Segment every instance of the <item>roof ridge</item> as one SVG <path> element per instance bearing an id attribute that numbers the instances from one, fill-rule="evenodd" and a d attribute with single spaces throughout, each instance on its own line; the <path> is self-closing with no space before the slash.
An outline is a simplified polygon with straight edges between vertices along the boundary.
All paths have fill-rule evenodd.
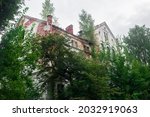
<path id="1" fill-rule="evenodd" d="M 64 29 L 55 25 L 52 24 L 53 27 L 54 25 L 54 27 L 59 29 L 63 31 L 64 31 L 64 32 L 76 37 L 82 39 L 80 40 L 89 41 L 89 40 L 83 38 L 77 35 L 69 33 Z M 46 22 L 46 20 L 42 20 L 38 18 L 32 17 L 33 16 L 24 15 L 24 17 L 28 18 L 32 18 L 37 20 L 35 21 L 41 21 L 39 22 L 44 21 Z"/>
<path id="2" fill-rule="evenodd" d="M 95 26 L 95 30 L 96 29 L 104 25 L 105 25 L 115 40 L 115 36 L 114 35 L 105 21 Z"/>

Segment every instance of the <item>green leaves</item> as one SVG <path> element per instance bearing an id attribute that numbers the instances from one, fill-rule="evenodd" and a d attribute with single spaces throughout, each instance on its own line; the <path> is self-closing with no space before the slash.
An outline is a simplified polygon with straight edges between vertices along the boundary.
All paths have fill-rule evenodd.
<path id="1" fill-rule="evenodd" d="M 4 28 L 4 27 L 8 25 L 8 21 L 11 20 L 15 19 L 14 18 L 14 15 L 18 14 L 19 7 L 20 9 L 22 4 L 23 4 L 24 0 L 14 0 L 16 1 L 8 0 L 2 0 L 0 3 L 0 18 L 1 16 L 0 21 L 0 30 L 1 32 Z"/>
<path id="2" fill-rule="evenodd" d="M 111 47 L 109 51 L 105 50 L 100 52 L 100 61 L 107 64 L 107 70 L 108 72 L 106 73 L 110 79 L 110 85 L 111 89 L 115 92 L 110 96 L 111 98 L 112 99 L 148 99 L 150 98 L 148 92 L 149 92 L 149 88 L 148 84 L 150 83 L 150 78 L 149 80 L 150 74 L 150 69 L 148 65 L 143 63 L 136 58 L 130 52 L 127 47 L 122 45 L 122 51 L 118 52 L 119 51 L 115 51 L 115 54 L 111 54 L 114 52 L 111 49 Z M 120 44 L 119 46 L 121 46 Z"/>
<path id="3" fill-rule="evenodd" d="M 50 0 L 46 0 L 44 1 L 46 2 L 42 3 L 42 7 L 43 7 L 41 15 L 44 20 L 46 20 L 48 15 L 52 15 L 53 16 L 54 15 L 54 11 L 55 9 L 53 5 Z"/>
<path id="4" fill-rule="evenodd" d="M 32 74 L 35 69 L 37 68 L 37 64 L 39 53 L 38 51 L 34 51 L 33 53 L 33 48 L 35 48 L 38 46 L 35 46 L 35 39 L 33 36 L 25 35 L 25 31 L 23 27 L 19 26 L 21 27 L 19 27 L 12 29 L 5 34 L 2 38 L 0 53 L 0 86 L 1 84 L 0 91 L 0 99 L 35 99 L 40 95 L 38 95 L 36 87 L 33 84 Z M 34 44 L 33 42 L 34 40 Z"/>
<path id="5" fill-rule="evenodd" d="M 130 29 L 128 36 L 124 37 L 124 40 L 127 45 L 129 52 L 136 58 L 145 64 L 149 64 L 150 62 L 150 29 L 145 27 L 146 26 L 141 26 L 141 27 L 136 25 L 134 28 Z"/>
<path id="6" fill-rule="evenodd" d="M 42 42 L 41 41 L 42 51 L 41 61 L 42 61 L 41 71 L 39 74 L 39 78 L 42 84 L 41 87 L 43 90 L 48 92 L 47 97 L 48 95 L 47 99 L 109 99 L 111 98 L 107 95 L 110 95 L 109 91 L 109 79 L 106 74 L 106 66 L 98 61 L 93 60 L 89 60 L 84 57 L 78 53 L 72 52 L 69 46 L 68 47 L 69 42 L 65 39 L 67 38 L 61 36 L 57 34 L 51 34 L 50 36 L 44 37 L 41 38 Z M 61 88 L 61 92 L 57 86 L 61 86 L 60 85 L 65 88 Z"/>
<path id="7" fill-rule="evenodd" d="M 150 69 L 148 61 L 145 63 L 142 58 L 135 56 L 135 51 L 131 52 L 132 45 L 135 50 L 139 46 L 137 40 L 140 35 L 144 36 L 146 40 L 140 41 L 140 45 L 144 41 L 148 43 L 147 39 L 148 39 L 149 32 L 137 27 L 135 27 L 139 29 L 131 31 L 130 35 L 126 41 L 132 43 L 127 43 L 127 45 L 118 45 L 119 51 L 113 50 L 112 48 L 108 48 L 104 46 L 100 53 L 95 53 L 95 58 L 88 59 L 83 56 L 82 52 L 78 53 L 71 51 L 71 47 L 69 45 L 69 40 L 62 36 L 58 34 L 51 34 L 45 37 L 36 37 L 31 33 L 25 32 L 23 27 L 11 28 L 2 38 L 2 41 L 0 45 L 0 99 L 39 99 L 41 91 L 45 92 L 47 96 L 46 99 L 150 99 Z M 149 52 L 148 47 L 143 45 L 147 53 Z"/>
<path id="8" fill-rule="evenodd" d="M 95 40 L 94 35 L 94 20 L 93 20 L 91 15 L 89 14 L 84 10 L 82 10 L 80 15 L 79 13 L 79 21 L 80 19 L 79 23 L 80 29 L 82 32 L 81 37 L 82 37 L 91 41 L 91 42 L 95 42 L 94 38 Z"/>

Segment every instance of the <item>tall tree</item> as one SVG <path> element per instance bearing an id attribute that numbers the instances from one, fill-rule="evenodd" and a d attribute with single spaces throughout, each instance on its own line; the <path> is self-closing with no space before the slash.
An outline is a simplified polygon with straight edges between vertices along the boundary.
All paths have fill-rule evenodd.
<path id="1" fill-rule="evenodd" d="M 41 43 L 42 47 L 42 51 L 41 64 L 42 62 L 41 70 L 39 73 L 39 77 L 41 84 L 41 88 L 45 91 L 47 92 L 47 99 L 110 99 L 111 90 L 109 88 L 109 79 L 106 75 L 105 65 L 104 65 L 97 61 L 93 60 L 89 60 L 84 57 L 83 57 L 78 53 L 72 52 L 69 46 L 67 46 L 68 41 L 66 41 L 67 39 L 57 34 L 52 34 L 46 37 L 42 37 L 42 41 Z"/>
<path id="2" fill-rule="evenodd" d="M 119 45 L 119 47 L 121 51 L 120 52 L 113 50 L 111 49 L 113 48 L 108 48 L 104 46 L 104 50 L 101 50 L 99 57 L 100 57 L 100 61 L 107 64 L 106 66 L 107 68 L 107 74 L 110 78 L 110 87 L 112 90 L 113 88 L 115 92 L 112 96 L 111 94 L 111 99 L 149 99 L 150 97 L 149 93 L 150 91 L 149 84 L 150 86 L 150 69 L 147 65 L 142 63 L 131 54 L 130 53 L 127 47 L 123 45 Z"/>
<path id="3" fill-rule="evenodd" d="M 146 26 L 141 26 L 141 27 L 137 25 L 133 28 L 131 28 L 128 34 L 128 36 L 124 37 L 124 42 L 126 43 L 130 53 L 136 57 L 137 59 L 146 64 L 148 64 L 149 63 L 150 65 L 150 28 L 144 27 Z"/>
<path id="4" fill-rule="evenodd" d="M 94 20 L 93 20 L 91 15 L 89 14 L 84 10 L 82 10 L 80 15 L 79 13 L 79 24 L 81 32 L 81 35 L 82 37 L 91 41 L 94 42 Z"/>
<path id="5" fill-rule="evenodd" d="M 43 20 L 46 20 L 48 15 L 52 15 L 53 17 L 53 24 L 57 26 L 59 25 L 58 20 L 57 16 L 56 18 L 54 14 L 55 9 L 53 5 L 53 2 L 52 4 L 50 0 L 45 0 L 44 4 L 43 2 L 42 4 L 43 10 L 42 8 L 42 13 L 40 14 Z"/>
<path id="6" fill-rule="evenodd" d="M 20 9 L 22 4 L 23 4 L 24 0 L 13 0 L 15 1 L 9 0 L 1 0 L 0 3 L 0 30 L 1 32 L 4 28 L 4 27 L 8 25 L 8 21 L 11 20 L 15 19 L 14 18 L 14 15 L 18 14 L 19 7 Z"/>
<path id="7" fill-rule="evenodd" d="M 79 60 L 80 65 L 82 68 L 80 70 L 80 74 L 76 74 L 76 78 L 72 80 L 72 84 L 73 85 L 69 84 L 66 91 L 68 95 L 69 99 L 88 99 L 92 100 L 103 99 L 111 99 L 110 95 L 114 93 L 113 89 L 110 89 L 109 84 L 110 80 L 108 76 L 107 75 L 106 64 L 102 64 L 101 62 L 94 60 L 86 60 L 84 57 L 78 56 L 78 60 L 80 57 L 80 62 Z"/>
<path id="8" fill-rule="evenodd" d="M 52 34 L 46 37 L 42 37 L 42 43 L 41 41 L 42 51 L 41 62 L 42 64 L 41 69 L 39 73 L 39 78 L 42 85 L 41 86 L 42 89 L 47 92 L 47 99 L 61 99 L 66 98 L 64 97 L 62 92 L 63 92 L 62 87 L 61 89 L 62 91 L 56 90 L 58 89 L 57 86 L 59 85 L 63 86 L 67 82 L 71 83 L 73 78 L 75 78 L 78 76 L 74 74 L 76 73 L 76 74 L 81 71 L 82 66 L 80 65 L 79 64 L 78 59 L 75 58 L 73 52 L 70 51 L 70 47 L 68 46 L 67 45 L 68 42 L 66 38 L 57 34 Z"/>
<path id="9" fill-rule="evenodd" d="M 46 20 L 48 15 L 52 15 L 53 16 L 54 15 L 54 11 L 55 9 L 53 5 L 53 2 L 52 4 L 50 0 L 46 0 L 44 1 L 46 2 L 42 3 L 42 7 L 43 7 L 41 15 L 44 20 Z"/>
<path id="10" fill-rule="evenodd" d="M 35 38 L 29 33 L 25 34 L 25 31 L 23 27 L 19 27 L 15 28 L 12 28 L 12 29 L 2 36 L 2 41 L 0 45 L 0 99 L 37 99 L 39 95 L 39 93 L 34 83 L 34 79 L 32 79 L 33 75 L 32 76 L 33 71 L 37 68 L 37 64 L 39 53 L 38 46 L 37 46 Z"/>

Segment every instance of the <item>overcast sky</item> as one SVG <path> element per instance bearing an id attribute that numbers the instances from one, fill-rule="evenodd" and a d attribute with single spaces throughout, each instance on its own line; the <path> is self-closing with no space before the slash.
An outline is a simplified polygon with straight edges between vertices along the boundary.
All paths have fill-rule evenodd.
<path id="1" fill-rule="evenodd" d="M 79 25 L 78 26 L 79 17 L 78 17 L 81 12 L 81 9 L 83 9 L 90 13 L 95 21 L 95 25 L 102 23 L 103 21 L 107 21 L 106 22 L 115 36 L 127 34 L 129 30 L 129 28 L 131 28 L 136 24 L 140 25 L 144 25 L 144 24 L 148 27 L 150 27 L 150 0 L 52 0 L 50 1 L 54 4 L 55 10 L 54 14 L 57 18 L 60 25 L 60 27 L 64 28 L 69 25 L 72 24 L 74 25 L 75 33 L 77 33 Z M 46 1 L 44 0 L 26 0 L 26 4 L 29 8 L 27 15 L 42 19 L 41 18 L 40 13 L 42 10 L 42 2 Z"/>

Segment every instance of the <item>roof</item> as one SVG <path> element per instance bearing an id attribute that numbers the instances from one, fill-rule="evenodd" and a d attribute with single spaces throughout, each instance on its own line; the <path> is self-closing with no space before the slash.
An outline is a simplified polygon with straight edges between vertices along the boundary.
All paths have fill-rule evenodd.
<path id="1" fill-rule="evenodd" d="M 115 40 L 115 37 L 110 29 L 105 21 L 100 24 L 95 26 L 95 30 L 103 26 L 107 26 L 106 27 L 109 31 Z"/>
<path id="2" fill-rule="evenodd" d="M 90 43 L 89 40 L 85 39 L 73 34 L 69 33 L 65 30 L 55 25 L 51 25 L 57 29 L 61 30 L 61 31 L 65 32 L 65 33 L 77 38 L 88 43 Z M 33 17 L 25 15 L 24 16 L 25 18 L 30 19 L 31 19 L 31 18 L 36 20 L 38 22 L 45 22 L 47 21 L 43 20 Z"/>

